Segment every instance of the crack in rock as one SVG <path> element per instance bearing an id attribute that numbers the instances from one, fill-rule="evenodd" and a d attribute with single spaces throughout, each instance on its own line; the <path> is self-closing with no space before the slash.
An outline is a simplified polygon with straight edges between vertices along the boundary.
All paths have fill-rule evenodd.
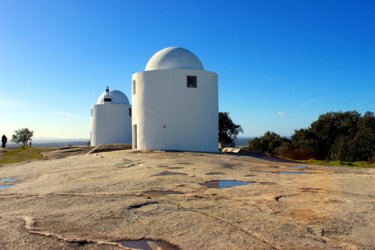
<path id="1" fill-rule="evenodd" d="M 248 235 L 266 244 L 273 249 L 278 250 L 282 249 L 281 247 L 276 245 L 276 243 L 270 241 L 260 234 L 256 232 L 252 231 L 252 232 L 246 230 L 223 219 L 200 211 L 188 209 L 184 209 L 187 211 L 195 212 L 203 215 L 220 221 Z"/>
<path id="2" fill-rule="evenodd" d="M 287 196 L 281 195 L 279 196 L 274 197 L 275 200 L 278 201 L 282 198 Z"/>
<path id="3" fill-rule="evenodd" d="M 70 243 L 75 243 L 81 245 L 91 244 L 104 245 L 113 246 L 118 247 L 124 249 L 130 249 L 126 247 L 117 242 L 113 242 L 100 240 L 91 239 L 77 238 L 68 238 L 56 233 L 45 231 L 40 230 L 36 228 L 35 227 L 36 222 L 34 218 L 29 216 L 25 216 L 21 219 L 23 219 L 25 223 L 24 228 L 31 234 L 33 234 L 46 237 L 51 237 L 61 241 L 64 241 Z"/>
<path id="4" fill-rule="evenodd" d="M 127 208 L 129 210 L 133 209 L 137 209 L 141 207 L 154 204 L 158 204 L 158 202 L 154 201 L 156 202 L 148 202 L 137 204 L 132 205 Z"/>

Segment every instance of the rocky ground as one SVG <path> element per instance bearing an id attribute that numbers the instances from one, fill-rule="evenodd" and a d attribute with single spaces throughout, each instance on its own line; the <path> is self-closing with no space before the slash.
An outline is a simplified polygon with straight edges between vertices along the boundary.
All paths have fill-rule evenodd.
<path id="1" fill-rule="evenodd" d="M 74 154 L 63 158 L 54 156 L 50 151 L 48 156 L 53 159 L 0 166 L 0 249 L 218 249 L 375 249 L 375 169 L 367 169 L 315 166 L 264 159 L 243 155 L 192 153 L 186 152 L 146 152 L 126 150 L 80 154 L 73 150 Z M 227 184 L 223 180 L 247 182 L 247 185 L 224 188 L 219 187 Z"/>

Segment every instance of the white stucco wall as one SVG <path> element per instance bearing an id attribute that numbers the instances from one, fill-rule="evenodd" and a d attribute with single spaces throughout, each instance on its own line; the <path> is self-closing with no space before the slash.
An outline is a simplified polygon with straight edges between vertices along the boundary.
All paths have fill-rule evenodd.
<path id="1" fill-rule="evenodd" d="M 132 143 L 131 118 L 129 115 L 129 108 L 131 108 L 131 105 L 125 104 L 116 104 L 106 103 L 104 104 L 98 104 L 92 106 L 91 128 L 91 133 L 90 146 L 96 146 L 102 144 L 114 144 L 112 143 L 130 144 Z"/>
<path id="2" fill-rule="evenodd" d="M 137 125 L 137 136 L 133 135 L 133 148 L 153 150 L 174 150 L 193 151 L 218 152 L 218 79 L 216 73 L 201 70 L 181 69 L 163 69 L 134 73 L 132 79 L 136 85 L 135 95 L 133 90 L 132 100 L 133 114 L 132 120 L 134 133 L 134 125 Z M 197 76 L 197 88 L 187 88 L 186 77 L 189 76 Z"/>

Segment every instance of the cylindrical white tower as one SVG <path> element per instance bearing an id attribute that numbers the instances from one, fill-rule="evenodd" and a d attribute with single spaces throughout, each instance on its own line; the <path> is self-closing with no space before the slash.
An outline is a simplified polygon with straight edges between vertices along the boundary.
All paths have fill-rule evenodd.
<path id="1" fill-rule="evenodd" d="M 145 71 L 136 73 L 132 75 L 133 91 L 132 99 L 133 105 L 133 149 L 160 150 L 170 150 L 218 152 L 218 78 L 216 73 L 205 71 L 201 62 L 192 52 L 182 48 L 170 47 L 159 51 L 148 61 Z"/>
<path id="2" fill-rule="evenodd" d="M 97 101 L 97 104 L 92 106 L 91 113 L 91 127 L 90 146 L 96 146 L 102 144 L 132 144 L 131 121 L 131 106 L 128 99 L 125 94 L 117 90 L 109 91 L 108 86 L 106 91 L 100 95 Z"/>

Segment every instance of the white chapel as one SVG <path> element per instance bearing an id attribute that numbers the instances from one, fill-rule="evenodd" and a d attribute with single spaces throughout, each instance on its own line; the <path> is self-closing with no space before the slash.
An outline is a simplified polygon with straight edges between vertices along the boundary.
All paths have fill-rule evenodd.
<path id="1" fill-rule="evenodd" d="M 146 66 L 144 71 L 133 74 L 132 79 L 132 139 L 133 149 L 152 150 L 172 150 L 191 151 L 218 152 L 218 77 L 216 73 L 205 70 L 199 58 L 187 49 L 175 47 L 169 47 L 159 51 L 151 57 Z"/>
<path id="2" fill-rule="evenodd" d="M 131 119 L 131 106 L 126 95 L 120 91 L 116 90 L 110 91 L 108 87 L 107 87 L 105 92 L 100 95 L 97 101 L 97 104 L 92 106 L 91 113 L 91 122 L 90 145 L 93 146 L 97 146 L 101 144 L 132 144 Z"/>

